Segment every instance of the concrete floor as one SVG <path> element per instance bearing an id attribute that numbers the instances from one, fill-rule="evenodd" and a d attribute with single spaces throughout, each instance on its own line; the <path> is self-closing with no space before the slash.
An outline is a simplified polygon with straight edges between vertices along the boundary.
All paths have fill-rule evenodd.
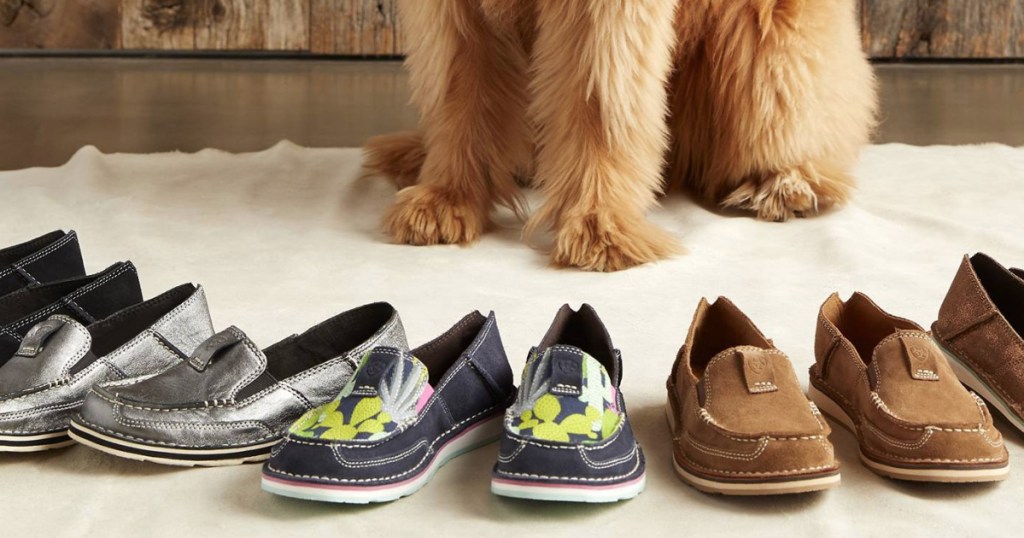
<path id="1" fill-rule="evenodd" d="M 408 106 L 406 79 L 399 63 L 298 60 L 0 58 L 0 169 L 60 165 L 83 145 L 91 144 L 106 152 L 195 151 L 208 146 L 236 152 L 264 149 L 285 138 L 304 146 L 357 146 L 369 135 L 414 127 L 416 112 Z M 1024 145 L 1024 65 L 879 65 L 883 111 L 877 141 L 919 144 L 960 144 L 990 142 Z"/>

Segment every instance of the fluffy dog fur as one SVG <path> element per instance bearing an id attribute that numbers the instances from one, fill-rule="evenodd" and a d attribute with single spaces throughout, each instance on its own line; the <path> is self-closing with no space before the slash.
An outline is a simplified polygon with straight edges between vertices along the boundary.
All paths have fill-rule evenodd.
<path id="1" fill-rule="evenodd" d="M 679 251 L 674 239 L 645 219 L 664 185 L 690 190 L 710 204 L 749 210 L 764 220 L 781 221 L 845 202 L 853 185 L 849 172 L 872 129 L 876 103 L 873 73 L 860 48 L 852 0 L 405 0 L 399 3 L 409 46 L 408 62 L 414 100 L 421 112 L 421 131 L 374 137 L 366 145 L 368 171 L 392 178 L 401 188 L 384 226 L 395 242 L 419 245 L 473 243 L 485 230 L 496 203 L 523 213 L 516 179 L 526 179 L 541 189 L 546 201 L 529 219 L 527 231 L 545 227 L 555 233 L 551 256 L 554 264 L 608 272 L 659 259 Z"/>

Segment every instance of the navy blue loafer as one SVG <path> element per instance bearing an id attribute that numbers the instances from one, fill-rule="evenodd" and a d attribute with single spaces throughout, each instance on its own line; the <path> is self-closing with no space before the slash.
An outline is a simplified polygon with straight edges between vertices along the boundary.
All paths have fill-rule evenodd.
<path id="1" fill-rule="evenodd" d="M 410 494 L 424 486 L 439 468 L 454 457 L 499 439 L 503 412 L 515 396 L 513 377 L 494 318 L 473 312 L 436 340 L 409 352 L 382 346 L 367 352 L 352 379 L 335 400 L 307 413 L 290 428 L 287 437 L 275 448 L 263 471 L 262 487 L 270 493 L 302 499 L 342 503 L 388 502 Z"/>
<path id="2" fill-rule="evenodd" d="M 58 230 L 19 244 L 4 248 L 0 252 L 0 297 L 30 285 L 47 283 L 85 275 L 84 266 L 78 238 L 74 231 L 66 233 Z"/>
<path id="3" fill-rule="evenodd" d="M 551 328 L 540 345 L 532 350 L 524 371 L 518 396 L 506 413 L 499 457 L 492 476 L 491 489 L 496 495 L 547 501 L 592 502 L 613 502 L 635 497 L 645 488 L 645 460 L 641 449 L 632 432 L 619 386 L 621 379 L 621 355 L 612 345 L 608 333 L 592 307 L 585 305 L 576 313 L 567 304 L 559 311 Z"/>

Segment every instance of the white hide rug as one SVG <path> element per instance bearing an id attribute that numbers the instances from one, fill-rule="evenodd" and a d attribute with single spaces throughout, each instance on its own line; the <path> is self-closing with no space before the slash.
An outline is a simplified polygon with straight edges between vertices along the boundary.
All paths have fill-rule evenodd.
<path id="1" fill-rule="evenodd" d="M 393 187 L 380 180 L 358 181 L 361 154 L 355 149 L 306 149 L 284 142 L 264 152 L 238 155 L 208 149 L 197 154 L 107 155 L 85 146 L 64 167 L 0 172 L 0 245 L 9 245 L 58 228 L 78 230 L 90 272 L 126 258 L 136 262 L 147 298 L 187 280 L 205 285 L 217 329 L 237 324 L 263 347 L 343 310 L 371 301 L 389 300 L 400 310 L 413 346 L 434 337 L 472 309 L 494 310 L 515 371 L 521 370 L 528 348 L 539 341 L 560 304 L 590 302 L 600 311 L 624 357 L 624 390 L 634 427 L 648 458 L 648 488 L 638 499 L 609 506 L 554 505 L 502 499 L 489 494 L 489 475 L 497 450 L 493 444 L 450 462 L 419 494 L 384 506 L 346 507 L 283 499 L 260 491 L 258 465 L 209 469 L 181 469 L 116 459 L 81 446 L 35 455 L 0 455 L 0 534 L 7 536 L 301 536 L 307 538 L 382 536 L 660 536 L 835 536 L 988 535 L 1018 533 L 1024 520 L 1024 437 L 1000 421 L 1011 455 L 1011 476 L 1004 484 L 981 486 L 916 485 L 879 478 L 858 463 L 855 440 L 838 426 L 831 436 L 843 465 L 841 488 L 825 493 L 781 498 L 738 499 L 704 495 L 681 483 L 672 473 L 670 438 L 663 414 L 665 378 L 700 297 L 730 296 L 791 358 L 804 384 L 812 357 L 816 309 L 830 292 L 864 291 L 890 311 L 930 326 L 963 254 L 983 251 L 1008 265 L 1024 266 L 1024 150 L 997 145 L 923 148 L 895 145 L 868 147 L 856 172 L 861 185 L 851 205 L 818 217 L 778 225 L 709 211 L 680 196 L 669 196 L 650 218 L 679 237 L 690 254 L 614 275 L 551 269 L 543 252 L 520 241 L 521 225 L 508 215 L 477 246 L 420 248 L 388 244 L 377 224 L 393 197 Z"/>

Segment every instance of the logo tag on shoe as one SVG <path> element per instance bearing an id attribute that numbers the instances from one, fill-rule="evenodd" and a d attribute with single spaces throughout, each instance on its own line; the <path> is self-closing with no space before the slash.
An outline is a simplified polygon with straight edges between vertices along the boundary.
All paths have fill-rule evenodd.
<path id="1" fill-rule="evenodd" d="M 64 322 L 57 320 L 46 320 L 35 325 L 24 338 L 16 354 L 17 356 L 33 358 L 43 351 L 46 341 L 64 325 Z"/>
<path id="2" fill-rule="evenodd" d="M 189 359 L 188 363 L 194 369 L 198 371 L 204 371 L 211 362 L 214 356 L 218 354 L 223 350 L 236 344 L 242 341 L 241 331 L 234 327 L 228 329 L 216 334 L 205 341 L 198 347 Z"/>
<path id="3" fill-rule="evenodd" d="M 771 359 L 767 354 L 759 350 L 746 350 L 742 349 L 738 351 L 742 359 L 743 365 L 744 377 L 748 390 L 752 394 L 756 394 L 772 392 L 779 390 L 774 379 L 774 371 Z"/>
<path id="4" fill-rule="evenodd" d="M 936 350 L 933 349 L 929 342 L 919 338 L 911 337 L 901 337 L 900 340 L 904 350 L 910 372 L 913 379 L 925 381 L 939 381 L 937 363 Z"/>

